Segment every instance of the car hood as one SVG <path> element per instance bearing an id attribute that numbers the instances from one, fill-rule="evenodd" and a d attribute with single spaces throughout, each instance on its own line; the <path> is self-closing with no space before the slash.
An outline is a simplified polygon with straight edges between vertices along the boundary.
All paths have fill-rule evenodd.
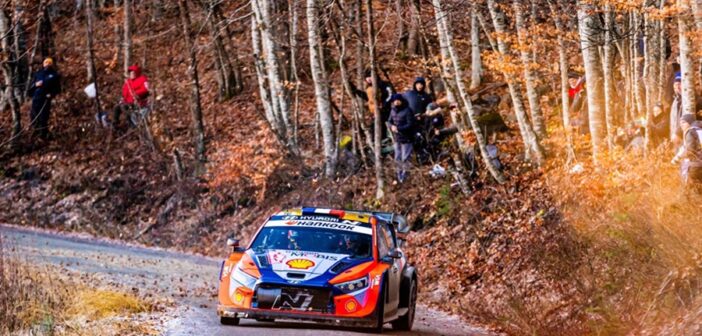
<path id="1" fill-rule="evenodd" d="M 263 267 L 269 269 L 281 278 L 289 282 L 298 283 L 314 279 L 322 275 L 329 273 L 337 273 L 346 269 L 354 263 L 348 261 L 346 254 L 340 254 L 285 250 L 268 250 L 255 255 L 260 266 L 267 262 L 271 267 Z M 343 262 L 344 265 L 334 266 Z"/>

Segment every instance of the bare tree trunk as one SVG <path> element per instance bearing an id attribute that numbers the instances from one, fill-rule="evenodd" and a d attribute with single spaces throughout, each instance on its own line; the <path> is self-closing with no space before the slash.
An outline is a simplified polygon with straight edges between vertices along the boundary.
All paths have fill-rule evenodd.
<path id="1" fill-rule="evenodd" d="M 494 179 L 499 183 L 503 183 L 507 180 L 495 166 L 492 162 L 488 153 L 484 136 L 477 121 L 477 117 L 473 108 L 470 98 L 463 82 L 463 76 L 460 64 L 459 58 L 453 46 L 453 39 L 451 30 L 446 21 L 446 15 L 442 8 L 441 0 L 433 0 L 432 2 L 434 7 L 438 30 L 439 34 L 445 36 L 439 41 L 445 44 L 453 69 L 454 80 L 459 92 L 464 110 L 470 121 L 474 134 L 475 134 L 483 162 Z M 443 64 L 449 62 L 441 62 Z"/>
<path id="2" fill-rule="evenodd" d="M 299 16 L 298 9 L 298 0 L 290 0 L 288 9 L 289 15 L 290 35 L 289 33 L 290 53 L 290 71 L 294 87 L 293 97 L 294 95 L 293 110 L 293 129 L 292 131 L 295 144 L 298 143 L 299 113 L 299 93 L 300 81 L 297 66 L 297 53 L 298 43 L 297 36 Z"/>
<path id="3" fill-rule="evenodd" d="M 419 0 L 409 0 L 410 16 L 410 23 L 409 32 L 407 43 L 407 50 L 409 55 L 417 55 L 419 51 L 420 45 L 419 33 L 421 24 L 421 20 L 420 5 Z"/>
<path id="4" fill-rule="evenodd" d="M 197 159 L 200 163 L 204 163 L 206 159 L 205 134 L 200 95 L 199 75 L 197 69 L 197 52 L 191 28 L 190 14 L 188 9 L 187 0 L 178 0 L 179 8 L 183 33 L 189 57 L 188 73 L 190 78 L 191 94 L 191 106 L 192 128 L 194 144 Z"/>
<path id="5" fill-rule="evenodd" d="M 322 66 L 323 56 L 321 52 L 319 32 L 319 13 L 318 4 L 316 0 L 307 0 L 306 4 L 307 24 L 310 61 L 311 71 L 315 89 L 315 96 L 322 134 L 325 163 L 325 175 L 330 178 L 334 177 L 336 170 L 336 145 L 334 133 L 334 125 L 329 94 L 329 84 L 327 75 Z"/>
<path id="6" fill-rule="evenodd" d="M 592 149 L 592 155 L 595 162 L 597 162 L 602 150 L 602 141 L 605 134 L 604 128 L 604 115 L 605 113 L 602 63 L 597 48 L 600 37 L 601 27 L 598 26 L 599 19 L 595 16 L 594 6 L 590 4 L 586 3 L 582 0 L 578 0 L 578 7 L 577 11 L 578 19 L 578 24 L 583 61 L 587 80 L 586 81 L 587 98 Z"/>
<path id="7" fill-rule="evenodd" d="M 481 82 L 482 67 L 480 43 L 480 31 L 478 19 L 476 12 L 478 9 L 476 5 L 473 5 L 471 9 L 471 81 L 470 88 L 471 90 L 476 89 L 480 86 Z"/>
<path id="8" fill-rule="evenodd" d="M 216 12 L 219 5 L 218 1 L 209 0 L 207 3 L 203 3 L 208 13 L 206 18 L 212 40 L 212 49 L 217 66 L 218 72 L 219 96 L 220 100 L 226 100 L 236 95 L 239 91 L 240 87 L 235 74 L 235 70 L 232 64 L 224 42 L 224 37 L 217 21 L 217 17 Z"/>
<path id="9" fill-rule="evenodd" d="M 545 155 L 539 141 L 527 117 L 523 102 L 521 91 L 517 82 L 512 79 L 505 72 L 504 76 L 507 81 L 515 112 L 525 146 L 525 159 L 530 160 L 533 153 L 536 164 L 540 165 L 545 161 Z M 503 62 L 506 55 L 507 57 L 510 52 L 507 44 L 504 39 L 506 33 L 504 13 L 498 10 L 495 0 L 488 0 L 488 6 L 492 19 L 494 28 L 497 33 L 497 47 Z"/>
<path id="10" fill-rule="evenodd" d="M 395 8 L 397 24 L 397 32 L 398 30 L 397 36 L 399 37 L 397 46 L 397 50 L 406 50 L 407 42 L 407 35 L 405 30 L 404 17 L 404 0 L 395 0 Z"/>
<path id="11" fill-rule="evenodd" d="M 608 149 L 611 153 L 614 145 L 613 132 L 614 97 L 614 80 L 613 76 L 614 70 L 614 52 L 613 48 L 614 38 L 614 17 L 611 9 L 611 5 L 605 5 L 604 17 L 605 27 L 605 39 L 603 49 L 603 68 L 604 82 L 605 116 L 607 143 Z"/>
<path id="12" fill-rule="evenodd" d="M 372 91 L 376 102 L 381 102 L 380 96 L 375 51 L 376 44 L 375 31 L 373 23 L 373 13 L 372 0 L 366 0 L 367 13 L 366 18 L 370 69 L 372 80 Z M 376 107 L 374 126 L 374 149 L 376 181 L 376 199 L 382 199 L 384 196 L 384 182 L 383 177 L 381 149 L 382 133 L 382 119 L 380 109 Z"/>
<path id="13" fill-rule="evenodd" d="M 14 58 L 12 57 L 11 26 L 10 20 L 4 9 L 0 9 L 0 45 L 2 48 L 2 58 L 1 62 L 5 88 L 5 95 L 4 99 L 9 102 L 12 113 L 12 133 L 9 143 L 11 147 L 16 147 L 22 130 L 21 123 L 21 116 L 20 105 L 13 89 L 13 84 L 15 76 Z"/>
<path id="14" fill-rule="evenodd" d="M 569 102 L 568 89 L 569 85 L 568 80 L 568 74 L 569 68 L 566 50 L 566 45 L 564 37 L 565 28 L 561 20 L 558 9 L 556 4 L 556 0 L 548 0 L 549 9 L 554 21 L 556 29 L 559 33 L 557 33 L 557 40 L 559 56 L 559 62 L 561 86 L 561 104 L 563 125 L 566 137 L 567 145 L 567 161 L 569 162 L 575 159 L 575 154 L 573 146 L 569 114 L 570 114 L 569 107 L 570 107 Z"/>
<path id="15" fill-rule="evenodd" d="M 694 62 L 692 59 L 692 47 L 690 37 L 691 20 L 690 19 L 690 0 L 677 0 L 678 6 L 681 12 L 678 16 L 679 53 L 680 65 L 682 77 L 681 86 L 682 84 L 682 114 L 695 114 L 696 99 L 695 94 L 695 89 Z"/>
<path id="16" fill-rule="evenodd" d="M 292 124 L 290 120 L 289 95 L 288 91 L 283 84 L 281 73 L 281 64 L 279 60 L 278 49 L 275 42 L 272 31 L 274 28 L 270 15 L 270 2 L 263 0 L 251 0 L 252 5 L 262 49 L 262 55 L 265 60 L 266 80 L 270 94 L 271 104 L 274 120 L 271 120 L 280 134 L 281 138 L 285 140 L 287 149 L 294 155 L 299 155 L 299 149 L 292 134 Z"/>
<path id="17" fill-rule="evenodd" d="M 531 114 L 534 132 L 543 139 L 546 135 L 546 127 L 540 105 L 540 97 L 536 89 L 538 79 L 531 67 L 532 56 L 527 45 L 527 35 L 524 12 L 526 9 L 522 2 L 525 0 L 513 0 L 513 9 L 515 17 L 515 21 L 519 46 L 519 50 L 523 68 L 523 74 L 525 81 L 526 92 Z"/>
<path id="18" fill-rule="evenodd" d="M 87 53 L 86 57 L 88 72 L 88 83 L 94 83 L 95 87 L 95 105 L 96 113 L 101 113 L 101 106 L 99 86 L 94 57 L 93 36 L 93 13 L 94 13 L 92 1 L 87 1 L 85 7 L 85 12 L 87 20 L 86 40 L 87 42 Z"/>
<path id="19" fill-rule="evenodd" d="M 124 73 L 125 77 L 128 77 L 128 67 L 132 65 L 132 61 L 131 57 L 132 51 L 131 25 L 131 0 L 124 0 L 123 6 L 124 10 L 124 19 L 123 30 L 124 34 L 123 38 L 124 66 Z"/>

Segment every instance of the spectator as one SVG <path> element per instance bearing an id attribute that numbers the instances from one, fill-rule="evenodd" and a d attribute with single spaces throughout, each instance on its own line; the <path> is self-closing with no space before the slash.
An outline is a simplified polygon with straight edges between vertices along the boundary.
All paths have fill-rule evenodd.
<path id="1" fill-rule="evenodd" d="M 585 78 L 576 73 L 569 73 L 569 80 L 568 78 L 569 88 L 568 92 L 569 100 L 569 111 L 571 116 L 571 127 L 575 128 L 580 134 L 586 134 L 589 130 L 589 124 L 588 113 L 586 103 L 585 82 Z"/>
<path id="2" fill-rule="evenodd" d="M 425 112 L 427 108 L 428 104 L 432 103 L 434 100 L 432 96 L 426 92 L 426 80 L 422 77 L 417 77 L 414 82 L 411 90 L 406 91 L 403 96 L 407 102 L 410 109 L 418 120 L 420 120 Z"/>
<path id="3" fill-rule="evenodd" d="M 681 82 L 682 76 L 680 72 L 677 72 L 675 75 L 673 87 L 673 101 L 670 108 L 669 115 L 670 139 L 673 144 L 678 144 L 682 133 L 680 128 L 679 121 L 683 113 L 682 106 L 682 99 L 681 95 L 682 91 Z"/>
<path id="4" fill-rule="evenodd" d="M 657 146 L 661 144 L 664 140 L 668 138 L 669 128 L 669 119 L 667 115 L 663 112 L 663 105 L 660 103 L 656 103 L 653 108 L 653 119 L 651 120 L 650 131 L 651 131 L 650 138 L 652 142 L 653 146 Z"/>
<path id="5" fill-rule="evenodd" d="M 678 123 L 683 135 L 683 142 L 672 162 L 674 164 L 680 162 L 681 174 L 682 179 L 685 184 L 693 183 L 697 184 L 702 183 L 702 148 L 701 144 L 702 136 L 702 130 L 698 127 L 694 126 L 695 122 L 695 116 L 691 114 L 683 114 Z"/>
<path id="6" fill-rule="evenodd" d="M 415 126 L 415 118 L 407 103 L 401 94 L 395 94 L 391 96 L 391 102 L 392 106 L 389 120 L 390 128 L 395 138 L 394 151 L 395 149 L 395 159 L 397 166 L 397 177 L 399 183 L 403 183 L 408 176 L 409 162 L 413 149 L 416 131 Z"/>
<path id="7" fill-rule="evenodd" d="M 43 68 L 34 74 L 32 83 L 28 91 L 32 96 L 32 105 L 30 115 L 30 121 L 34 131 L 42 140 L 48 140 L 48 124 L 51 112 L 52 99 L 61 92 L 61 76 L 54 68 L 53 58 L 46 58 L 43 62 Z"/>
<path id="8" fill-rule="evenodd" d="M 127 112 L 131 109 L 143 110 L 148 108 L 148 97 L 149 95 L 148 78 L 141 73 L 141 68 L 137 65 L 133 65 L 127 68 L 129 77 L 125 82 L 122 88 L 122 97 L 119 103 L 115 107 L 113 113 L 113 127 L 118 127 L 119 123 L 120 115 Z"/>
<path id="9" fill-rule="evenodd" d="M 368 102 L 368 108 L 372 115 L 375 115 L 376 111 L 380 108 L 382 127 L 382 137 L 383 139 L 387 137 L 387 130 L 385 126 L 388 120 L 390 114 L 391 106 L 390 98 L 395 92 L 391 83 L 377 78 L 378 86 L 381 102 L 377 103 L 374 95 L 373 94 L 373 84 L 370 70 L 367 70 L 365 76 L 365 81 L 366 87 L 365 91 L 358 89 L 351 81 L 349 83 L 354 94 Z"/>

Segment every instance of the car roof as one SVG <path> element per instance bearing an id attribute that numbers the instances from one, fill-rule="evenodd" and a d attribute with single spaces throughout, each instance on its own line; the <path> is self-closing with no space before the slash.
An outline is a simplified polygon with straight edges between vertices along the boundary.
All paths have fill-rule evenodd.
<path id="1" fill-rule="evenodd" d="M 359 222 L 372 225 L 372 218 L 392 224 L 398 232 L 403 233 L 409 232 L 409 226 L 405 217 L 401 215 L 389 212 L 359 210 L 339 209 L 315 207 L 300 207 L 296 208 L 290 208 L 279 212 L 270 217 L 279 216 L 334 216 L 341 220 L 347 220 Z"/>

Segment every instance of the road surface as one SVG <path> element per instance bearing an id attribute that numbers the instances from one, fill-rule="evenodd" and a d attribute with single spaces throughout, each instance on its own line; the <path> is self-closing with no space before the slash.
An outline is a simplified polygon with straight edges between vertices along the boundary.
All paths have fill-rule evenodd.
<path id="1" fill-rule="evenodd" d="M 138 246 L 75 235 L 63 235 L 42 231 L 11 226 L 0 225 L 0 232 L 5 249 L 11 251 L 33 263 L 49 266 L 61 266 L 69 271 L 84 274 L 109 284 L 131 289 L 142 294 L 151 293 L 157 298 L 172 300 L 174 308 L 164 323 L 162 331 L 163 335 L 257 335 L 364 335 L 364 333 L 348 329 L 304 323 L 280 322 L 270 323 L 242 320 L 240 326 L 221 326 L 216 311 L 216 287 L 220 261 L 212 258 Z M 413 332 L 394 332 L 388 323 L 384 333 L 391 335 L 492 335 L 488 331 L 468 325 L 459 318 L 419 305 Z"/>

